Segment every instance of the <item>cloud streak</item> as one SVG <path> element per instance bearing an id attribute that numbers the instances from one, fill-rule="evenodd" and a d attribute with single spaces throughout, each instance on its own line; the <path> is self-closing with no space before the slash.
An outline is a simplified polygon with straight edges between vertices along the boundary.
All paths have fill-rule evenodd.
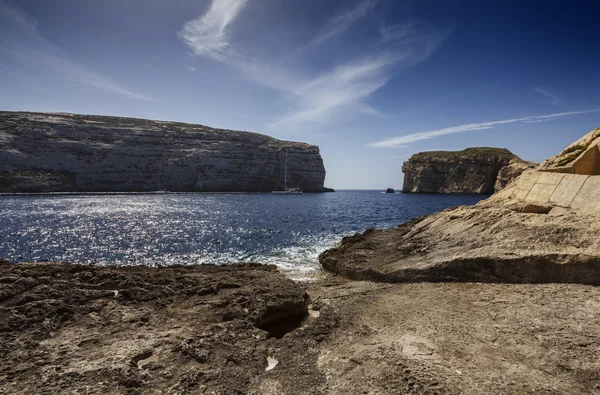
<path id="1" fill-rule="evenodd" d="M 291 122 L 317 120 L 325 120 L 329 113 L 334 109 L 353 104 L 361 111 L 367 113 L 377 111 L 365 105 L 356 105 L 363 98 L 368 96 L 386 84 L 389 78 L 384 71 L 396 61 L 393 57 L 383 55 L 375 58 L 365 58 L 336 67 L 332 70 L 297 87 L 292 93 L 297 98 L 300 109 L 292 112 L 274 122 L 271 126 L 277 126 L 284 123 Z"/>
<path id="2" fill-rule="evenodd" d="M 404 136 L 389 138 L 367 145 L 374 148 L 399 148 L 404 147 L 411 143 L 418 141 L 430 139 L 444 135 L 475 131 L 493 129 L 495 126 L 518 123 L 530 123 L 534 122 L 555 120 L 564 117 L 586 114 L 600 111 L 600 109 L 593 109 L 589 110 L 565 112 L 546 115 L 538 115 L 491 122 L 474 123 L 450 127 L 437 130 L 410 134 Z"/>
<path id="3" fill-rule="evenodd" d="M 234 27 L 243 24 L 242 11 L 249 5 L 247 0 L 213 0 L 207 11 L 197 18 L 184 24 L 179 34 L 182 41 L 187 44 L 194 54 L 215 60 L 236 68 L 247 78 L 259 84 L 278 90 L 285 98 L 284 104 L 290 107 L 282 116 L 271 121 L 269 126 L 273 127 L 292 122 L 326 122 L 332 120 L 344 110 L 348 113 L 358 112 L 375 116 L 383 116 L 378 110 L 365 103 L 366 98 L 389 82 L 393 68 L 408 67 L 426 59 L 445 37 L 433 34 L 422 24 L 411 22 L 410 31 L 401 31 L 397 25 L 384 32 L 375 30 L 376 39 L 370 43 L 362 54 L 342 60 L 316 73 L 300 66 L 308 61 L 309 51 L 292 50 L 286 55 L 270 53 L 268 48 L 257 54 L 249 54 L 242 37 L 236 41 Z M 353 8 L 332 17 L 316 34 L 315 39 L 299 48 L 316 47 L 328 41 L 336 39 L 349 29 L 351 25 L 368 14 L 376 5 L 376 0 L 362 0 Z M 286 61 L 291 56 L 291 61 Z"/>
<path id="4" fill-rule="evenodd" d="M 549 104 L 554 105 L 560 107 L 566 107 L 562 100 L 556 95 L 546 90 L 539 87 L 538 87 L 534 89 L 534 91 L 541 94 L 549 100 L 542 101 L 541 103 Z"/>
<path id="5" fill-rule="evenodd" d="M 335 37 L 341 34 L 347 30 L 358 20 L 364 17 L 376 6 L 376 0 L 362 0 L 353 8 L 337 15 L 329 19 L 325 26 L 320 29 L 316 36 L 306 47 L 310 47 L 318 45 Z"/>
<path id="6" fill-rule="evenodd" d="M 57 46 L 42 36 L 38 31 L 38 22 L 30 16 L 0 0 L 0 40 L 0 53 L 5 59 L 9 59 L 21 65 L 20 69 L 27 69 L 37 72 L 42 71 L 69 81 L 78 83 L 120 95 L 140 100 L 154 100 L 153 98 L 134 92 L 95 72 L 87 69 L 81 65 L 69 59 L 68 55 Z"/>

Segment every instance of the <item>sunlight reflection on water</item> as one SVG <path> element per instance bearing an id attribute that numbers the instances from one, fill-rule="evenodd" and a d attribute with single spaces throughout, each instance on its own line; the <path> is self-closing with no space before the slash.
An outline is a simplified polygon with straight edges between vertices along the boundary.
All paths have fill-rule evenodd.
<path id="1" fill-rule="evenodd" d="M 448 207 L 463 204 L 475 204 L 482 196 L 450 195 L 423 195 L 383 194 L 379 191 L 340 191 L 335 193 L 282 196 L 267 194 L 162 194 L 92 195 L 0 195 L 0 256 L 13 261 L 32 261 L 59 260 L 81 263 L 132 265 L 159 265 L 208 263 L 225 264 L 242 261 L 274 264 L 296 278 L 311 277 L 320 269 L 316 258 L 320 252 L 335 245 L 343 236 L 364 230 L 369 227 L 392 227 L 413 217 L 441 210 Z"/>

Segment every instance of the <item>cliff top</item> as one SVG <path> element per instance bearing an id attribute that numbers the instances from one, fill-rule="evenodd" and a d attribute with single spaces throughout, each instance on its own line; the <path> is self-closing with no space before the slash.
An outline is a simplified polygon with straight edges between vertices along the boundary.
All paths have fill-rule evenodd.
<path id="1" fill-rule="evenodd" d="M 77 126 L 84 126 L 90 128 L 94 128 L 117 131 L 143 131 L 158 132 L 162 131 L 175 132 L 213 132 L 220 133 L 225 132 L 229 134 L 231 138 L 236 139 L 244 136 L 264 140 L 264 142 L 283 143 L 287 146 L 292 147 L 308 147 L 319 148 L 311 144 L 299 142 L 280 140 L 270 136 L 254 132 L 215 128 L 204 125 L 172 121 L 153 120 L 145 119 L 113 116 L 63 113 L 16 112 L 8 111 L 0 111 L 0 122 L 18 122 L 19 124 L 38 123 L 46 123 L 54 125 Z"/>
<path id="2" fill-rule="evenodd" d="M 485 147 L 472 147 L 459 151 L 426 151 L 417 153 L 411 156 L 410 160 L 420 160 L 466 158 L 476 158 L 484 156 L 505 158 L 510 159 L 518 159 L 518 157 L 505 148 Z"/>

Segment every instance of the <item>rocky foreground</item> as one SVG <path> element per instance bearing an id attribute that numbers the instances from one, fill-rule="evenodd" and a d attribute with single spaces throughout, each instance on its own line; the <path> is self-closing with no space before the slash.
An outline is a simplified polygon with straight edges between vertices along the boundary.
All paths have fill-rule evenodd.
<path id="1" fill-rule="evenodd" d="M 317 146 L 296 142 L 282 141 L 261 134 L 212 128 L 207 126 L 161 121 L 101 116 L 49 113 L 0 112 L 0 192 L 137 192 L 163 190 L 186 192 L 269 192 L 275 189 L 283 189 L 286 152 L 288 157 L 287 186 L 314 192 L 323 191 L 325 169 Z"/>
<path id="2" fill-rule="evenodd" d="M 574 284 L 525 284 L 421 283 L 399 285 L 356 281 L 327 276 L 313 284 L 296 284 L 270 267 L 250 265 L 155 268 L 113 268 L 51 263 L 0 265 L 0 393 L 7 394 L 138 394 L 483 394 L 570 394 L 597 393 L 600 389 L 600 350 L 598 344 L 600 288 Z"/>

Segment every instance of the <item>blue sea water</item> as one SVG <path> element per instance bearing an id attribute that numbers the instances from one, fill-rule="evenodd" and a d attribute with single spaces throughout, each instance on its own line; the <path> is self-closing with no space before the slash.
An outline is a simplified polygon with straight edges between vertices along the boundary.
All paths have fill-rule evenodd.
<path id="1" fill-rule="evenodd" d="M 347 191 L 331 193 L 284 196 L 267 194 L 223 193 L 141 194 L 37 195 L 0 195 L 0 258 L 8 258 L 11 262 L 59 260 L 81 263 L 132 265 L 155 265 L 213 263 L 224 264 L 240 261 L 249 261 L 274 264 L 295 278 L 311 277 L 318 269 L 317 254 L 336 244 L 343 236 L 363 231 L 369 227 L 380 228 L 393 227 L 414 217 L 442 210 L 452 206 L 475 203 L 485 197 L 468 195 L 435 195 L 385 194 L 380 191 Z"/>

